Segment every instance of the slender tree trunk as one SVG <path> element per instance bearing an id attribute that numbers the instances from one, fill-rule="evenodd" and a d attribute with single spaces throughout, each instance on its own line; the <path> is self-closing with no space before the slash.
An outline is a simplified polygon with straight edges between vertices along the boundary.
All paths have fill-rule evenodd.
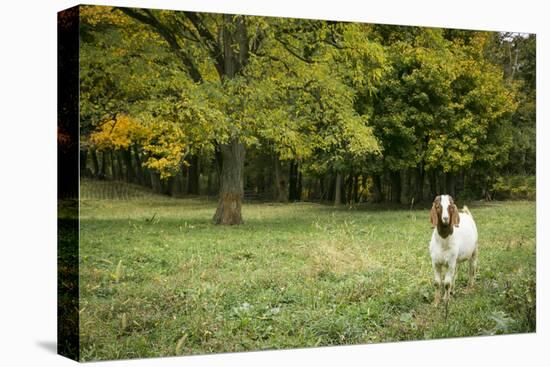
<path id="1" fill-rule="evenodd" d="M 350 170 L 347 181 L 345 186 L 346 188 L 344 198 L 345 196 L 345 202 L 350 205 L 353 199 L 353 183 L 354 177 L 353 170 Z"/>
<path id="2" fill-rule="evenodd" d="M 366 174 L 362 174 L 361 177 L 361 183 L 359 192 L 358 201 L 360 203 L 364 201 L 364 194 L 368 184 L 368 179 Z"/>
<path id="3" fill-rule="evenodd" d="M 106 153 L 107 152 L 103 151 L 101 153 L 101 164 L 100 168 L 99 175 L 98 174 L 99 179 L 104 180 L 106 177 L 106 173 L 105 175 L 106 169 Z"/>
<path id="4" fill-rule="evenodd" d="M 134 154 L 133 154 L 135 162 L 135 169 L 137 180 L 137 182 L 141 185 L 145 185 L 144 175 L 142 163 L 139 155 L 139 151 L 138 148 L 135 144 L 133 147 Z"/>
<path id="5" fill-rule="evenodd" d="M 199 195 L 200 190 L 199 183 L 200 174 L 199 157 L 196 155 L 192 155 L 189 160 L 189 163 L 187 179 L 187 194 L 192 195 Z"/>
<path id="6" fill-rule="evenodd" d="M 447 194 L 453 196 L 451 197 L 456 198 L 455 181 L 455 176 L 453 173 L 449 172 L 448 171 L 445 175 L 446 189 Z"/>
<path id="7" fill-rule="evenodd" d="M 177 196 L 177 194 L 176 181 L 177 181 L 175 176 L 171 176 L 161 181 L 162 188 L 162 192 L 164 195 L 173 196 L 171 197 Z"/>
<path id="8" fill-rule="evenodd" d="M 434 171 L 432 170 L 433 171 L 429 171 L 429 176 L 430 196 L 430 200 L 434 200 L 434 199 L 437 195 L 438 191 L 437 190 L 437 186 L 436 175 Z"/>
<path id="9" fill-rule="evenodd" d="M 162 192 L 162 186 L 159 173 L 153 170 L 150 170 L 150 174 L 151 178 L 152 188 L 155 193 L 161 194 Z"/>
<path id="10" fill-rule="evenodd" d="M 113 180 L 117 180 L 118 178 L 118 173 L 116 172 L 115 159 L 114 155 L 112 150 L 109 150 L 109 156 L 110 166 L 112 178 Z"/>
<path id="11" fill-rule="evenodd" d="M 122 152 L 119 150 L 117 150 L 117 158 L 116 156 L 118 170 L 119 174 L 119 179 L 122 181 L 125 176 L 123 164 Z"/>
<path id="12" fill-rule="evenodd" d="M 439 194 L 442 195 L 447 193 L 447 184 L 445 178 L 445 174 L 443 173 L 438 173 L 440 174 L 436 175 L 437 179 L 437 185 Z"/>
<path id="13" fill-rule="evenodd" d="M 456 179 L 455 184 L 455 191 L 458 198 L 464 191 L 465 187 L 465 172 L 466 171 L 462 170 L 461 171 Z"/>
<path id="14" fill-rule="evenodd" d="M 129 148 L 122 151 L 122 157 L 123 157 L 126 168 L 126 181 L 131 183 L 135 182 L 135 178 L 136 176 L 133 167 L 131 153 L 130 148 Z"/>
<path id="15" fill-rule="evenodd" d="M 334 203 L 335 207 L 342 204 L 342 173 L 339 171 L 337 171 L 336 175 L 335 184 Z"/>
<path id="16" fill-rule="evenodd" d="M 336 180 L 336 176 L 332 174 L 328 174 L 328 179 L 327 177 L 328 184 L 327 197 L 327 201 L 332 202 L 334 202 L 335 196 L 335 190 Z"/>
<path id="17" fill-rule="evenodd" d="M 382 186 L 381 177 L 379 174 L 374 174 L 376 175 L 372 175 L 373 187 L 373 196 L 372 201 L 375 203 L 379 203 L 384 201 L 384 195 L 382 190 Z"/>
<path id="18" fill-rule="evenodd" d="M 284 176 L 284 172 L 282 164 L 277 156 L 275 154 L 274 161 L 274 173 L 275 177 L 274 188 L 276 201 L 281 202 L 288 202 L 289 193 L 287 191 L 288 187 L 286 177 Z"/>
<path id="19" fill-rule="evenodd" d="M 415 174 L 415 170 L 413 169 L 408 169 L 403 172 L 403 174 L 405 181 L 405 186 L 402 190 L 405 194 L 403 195 L 407 204 L 410 204 L 411 200 L 412 199 L 413 199 L 415 194 L 414 192 L 413 183 L 413 179 Z"/>
<path id="20" fill-rule="evenodd" d="M 399 170 L 395 171 L 392 171 L 390 175 L 391 177 L 391 194 L 392 202 L 395 203 L 401 203 L 401 191 L 402 187 L 401 182 L 401 174 Z"/>
<path id="21" fill-rule="evenodd" d="M 296 178 L 294 167 L 295 167 L 294 162 L 295 161 L 291 161 L 289 164 L 289 178 L 288 195 L 288 199 L 290 202 L 294 201 L 295 194 Z"/>
<path id="22" fill-rule="evenodd" d="M 264 179 L 263 183 L 264 189 L 264 195 L 265 197 L 271 199 L 269 200 L 274 200 L 275 196 L 273 195 L 274 191 L 271 189 L 275 187 L 276 183 L 274 183 L 275 180 L 274 175 L 274 171 L 271 166 L 270 164 L 269 164 L 264 167 L 263 172 L 264 170 Z M 270 162 L 269 157 L 266 157 L 266 162 Z"/>
<path id="23" fill-rule="evenodd" d="M 289 201 L 293 202 L 299 200 L 299 195 L 298 191 L 299 181 L 298 164 L 295 161 L 291 161 L 289 167 L 289 190 L 288 188 L 289 196 Z"/>
<path id="24" fill-rule="evenodd" d="M 244 145 L 236 139 L 233 139 L 227 144 L 220 145 L 220 151 L 222 160 L 221 179 L 220 196 L 217 209 L 213 219 L 214 223 L 226 225 L 234 225 L 243 223 L 241 212 L 241 208 L 244 194 L 243 184 L 243 180 L 245 153 Z"/>
<path id="25" fill-rule="evenodd" d="M 96 150 L 94 149 L 91 150 L 91 155 L 93 170 L 93 174 L 96 179 L 99 178 L 99 164 Z"/>
<path id="26" fill-rule="evenodd" d="M 360 174 L 355 174 L 357 175 L 354 175 L 353 194 L 353 202 L 355 203 L 359 203 L 360 182 Z"/>
<path id="27" fill-rule="evenodd" d="M 214 190 L 213 189 L 213 181 L 212 174 L 211 170 L 208 170 L 207 179 L 207 185 L 206 189 L 207 195 L 211 195 L 212 194 Z"/>
<path id="28" fill-rule="evenodd" d="M 300 201 L 302 197 L 302 183 L 303 185 L 302 174 L 299 165 L 299 164 L 296 165 L 297 175 L 297 180 L 295 196 L 296 197 L 296 201 Z"/>
<path id="29" fill-rule="evenodd" d="M 143 170 L 144 186 L 151 188 L 152 188 L 151 171 L 149 168 L 145 167 L 144 166 Z"/>
<path id="30" fill-rule="evenodd" d="M 415 192 L 415 202 L 422 202 L 424 199 L 423 191 L 424 185 L 424 180 L 425 172 L 422 165 L 420 164 L 417 169 L 416 171 Z"/>

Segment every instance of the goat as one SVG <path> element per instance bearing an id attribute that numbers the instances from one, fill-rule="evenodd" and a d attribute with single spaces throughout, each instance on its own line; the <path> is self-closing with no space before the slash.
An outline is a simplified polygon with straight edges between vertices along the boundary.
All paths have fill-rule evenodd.
<path id="1" fill-rule="evenodd" d="M 429 248 L 433 266 L 435 291 L 434 304 L 439 305 L 442 291 L 442 282 L 444 287 L 444 301 L 447 306 L 453 288 L 460 263 L 469 260 L 469 287 L 474 286 L 474 280 L 477 269 L 478 247 L 478 237 L 477 228 L 472 215 L 465 205 L 460 214 L 450 195 L 441 195 L 436 197 L 431 208 L 430 217 L 431 223 L 434 228 Z"/>

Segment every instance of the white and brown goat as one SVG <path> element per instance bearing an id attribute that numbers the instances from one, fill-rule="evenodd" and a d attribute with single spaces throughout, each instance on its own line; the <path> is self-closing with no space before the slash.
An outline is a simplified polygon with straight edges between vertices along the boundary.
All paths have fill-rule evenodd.
<path id="1" fill-rule="evenodd" d="M 466 206 L 459 212 L 450 195 L 440 195 L 435 198 L 430 214 L 431 224 L 434 229 L 430 243 L 430 252 L 434 274 L 435 295 L 434 304 L 439 304 L 442 292 L 444 288 L 444 300 L 449 301 L 458 271 L 459 263 L 469 260 L 469 287 L 473 286 L 477 267 L 478 245 L 478 235 L 476 225 L 472 215 Z"/>

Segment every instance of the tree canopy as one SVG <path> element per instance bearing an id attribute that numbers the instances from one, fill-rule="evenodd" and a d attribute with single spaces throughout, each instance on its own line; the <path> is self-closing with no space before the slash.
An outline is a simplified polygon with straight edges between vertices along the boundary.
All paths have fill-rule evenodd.
<path id="1" fill-rule="evenodd" d="M 337 203 L 389 198 L 396 202 L 445 190 L 455 194 L 457 188 L 474 196 L 488 195 L 497 177 L 521 166 L 523 172 L 534 172 L 535 92 L 534 35 L 526 35 L 296 19 L 200 13 L 180 11 L 85 6 L 81 8 L 81 148 L 94 168 L 85 173 L 115 179 L 125 178 L 177 196 L 186 192 L 216 194 L 220 199 L 214 222 L 224 224 L 241 224 L 241 202 L 247 194 L 274 200 L 333 200 Z M 471 182 L 471 187 L 465 188 L 464 181 Z"/>

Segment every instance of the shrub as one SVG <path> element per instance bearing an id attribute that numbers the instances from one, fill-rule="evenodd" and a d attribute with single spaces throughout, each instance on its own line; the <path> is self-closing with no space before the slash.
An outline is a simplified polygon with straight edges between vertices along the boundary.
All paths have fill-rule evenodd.
<path id="1" fill-rule="evenodd" d="M 493 198 L 499 200 L 535 200 L 536 196 L 536 176 L 532 175 L 528 176 L 520 175 L 515 176 L 507 176 L 499 177 L 492 187 Z"/>

